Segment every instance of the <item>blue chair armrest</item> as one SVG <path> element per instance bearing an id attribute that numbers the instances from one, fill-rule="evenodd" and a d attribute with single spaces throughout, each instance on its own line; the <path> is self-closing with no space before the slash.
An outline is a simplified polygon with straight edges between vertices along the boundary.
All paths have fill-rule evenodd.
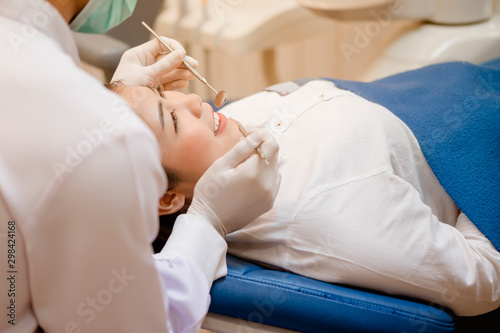
<path id="1" fill-rule="evenodd" d="M 409 332 L 455 332 L 454 316 L 446 309 L 419 301 L 391 296 L 367 290 L 326 283 L 290 273 L 268 269 L 228 255 L 228 275 L 214 282 L 211 292 L 212 301 L 209 312 L 218 314 L 301 332 L 379 332 L 389 333 Z"/>

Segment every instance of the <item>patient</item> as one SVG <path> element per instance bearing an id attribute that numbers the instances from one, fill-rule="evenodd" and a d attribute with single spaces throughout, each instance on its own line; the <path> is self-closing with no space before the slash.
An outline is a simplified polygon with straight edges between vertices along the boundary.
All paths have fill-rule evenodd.
<path id="1" fill-rule="evenodd" d="M 370 102 L 325 80 L 312 80 L 298 84 L 287 82 L 230 104 L 217 113 L 197 95 L 188 95 L 178 92 L 158 92 L 151 88 L 117 86 L 111 87 L 123 96 L 154 132 L 162 150 L 162 161 L 169 179 L 169 188 L 160 202 L 160 214 L 173 214 L 189 205 L 196 182 L 212 163 L 230 149 L 242 136 L 236 123 L 229 116 L 238 120 L 250 131 L 260 128 L 266 128 L 280 144 L 279 167 L 283 182 L 273 208 L 241 230 L 226 236 L 230 254 L 320 280 L 351 285 L 421 299 L 448 307 L 461 316 L 479 315 L 500 307 L 500 255 L 489 241 L 459 209 L 437 180 L 425 159 L 414 135 L 402 121 L 382 106 Z"/>

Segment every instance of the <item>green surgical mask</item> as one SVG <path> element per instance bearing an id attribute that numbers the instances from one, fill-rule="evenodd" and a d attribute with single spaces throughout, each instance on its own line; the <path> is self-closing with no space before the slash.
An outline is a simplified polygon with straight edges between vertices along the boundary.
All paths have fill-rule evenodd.
<path id="1" fill-rule="evenodd" d="M 103 33 L 118 25 L 131 16 L 137 2 L 137 0 L 90 0 L 82 10 L 70 23 L 70 27 L 73 31 L 87 33 Z"/>

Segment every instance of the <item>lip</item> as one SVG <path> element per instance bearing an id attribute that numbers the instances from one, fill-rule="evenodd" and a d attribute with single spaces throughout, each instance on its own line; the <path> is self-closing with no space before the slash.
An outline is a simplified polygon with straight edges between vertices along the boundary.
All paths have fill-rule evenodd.
<path id="1" fill-rule="evenodd" d="M 219 136 L 224 130 L 226 126 L 227 122 L 227 118 L 221 113 L 217 113 L 219 117 L 219 128 L 216 136 Z"/>

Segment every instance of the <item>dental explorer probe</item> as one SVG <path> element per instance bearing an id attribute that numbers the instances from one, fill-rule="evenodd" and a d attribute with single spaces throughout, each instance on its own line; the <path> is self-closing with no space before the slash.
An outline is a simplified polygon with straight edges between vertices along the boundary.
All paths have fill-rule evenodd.
<path id="1" fill-rule="evenodd" d="M 266 165 L 270 165 L 267 159 L 260 146 L 256 147 L 258 148 L 255 148 L 256 153 L 258 154 L 265 163 Z M 236 124 L 238 125 L 240 132 L 245 136 L 243 137 L 247 137 L 249 133 L 246 130 L 240 122 L 232 118 L 229 119 L 231 119 L 236 122 Z"/>
<path id="2" fill-rule="evenodd" d="M 218 92 L 208 83 L 206 79 L 201 76 L 190 64 L 183 60 L 184 66 L 198 79 L 203 83 L 209 87 L 216 95 L 214 103 L 218 108 L 224 105 L 227 99 L 227 95 L 226 91 L 222 90 Z M 159 42 L 163 45 L 171 52 L 175 51 L 159 36 L 143 21 L 141 22 L 148 31 L 155 37 L 157 38 Z"/>

